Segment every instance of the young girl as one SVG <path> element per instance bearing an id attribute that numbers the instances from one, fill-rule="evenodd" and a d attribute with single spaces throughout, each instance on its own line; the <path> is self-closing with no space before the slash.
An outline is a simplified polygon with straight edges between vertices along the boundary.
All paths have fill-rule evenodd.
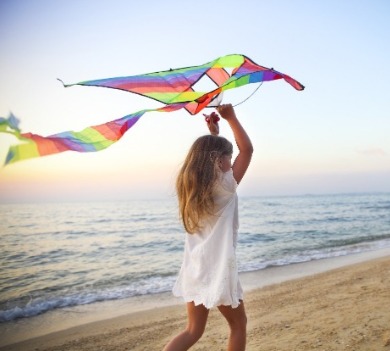
<path id="1" fill-rule="evenodd" d="M 186 329 L 169 342 L 163 351 L 186 351 L 199 340 L 204 331 L 210 308 L 217 307 L 230 325 L 229 351 L 245 351 L 246 337 L 246 316 L 243 301 L 243 291 L 239 281 L 235 254 L 238 226 L 238 217 L 236 187 L 241 181 L 249 165 L 253 151 L 252 142 L 236 117 L 233 107 L 229 104 L 219 106 L 216 111 L 229 123 L 240 153 L 231 165 L 233 146 L 227 139 L 219 136 L 218 117 L 216 113 L 205 116 L 211 135 L 202 136 L 194 142 L 179 173 L 176 184 L 180 212 L 186 233 L 184 259 L 178 278 L 173 290 L 174 296 L 182 296 L 187 304 L 188 324 Z"/>

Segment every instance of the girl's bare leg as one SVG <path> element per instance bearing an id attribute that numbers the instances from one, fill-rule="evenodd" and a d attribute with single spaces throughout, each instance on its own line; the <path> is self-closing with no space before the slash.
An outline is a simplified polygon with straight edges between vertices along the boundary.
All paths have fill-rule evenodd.
<path id="1" fill-rule="evenodd" d="M 237 308 L 233 308 L 230 306 L 218 306 L 219 311 L 223 314 L 229 324 L 230 328 L 230 334 L 228 346 L 228 351 L 244 351 L 246 347 L 246 331 L 247 319 L 246 315 L 243 300 Z"/>
<path id="2" fill-rule="evenodd" d="M 187 312 L 188 320 L 186 329 L 169 342 L 162 351 L 185 351 L 187 350 L 198 341 L 203 334 L 206 324 L 209 312 L 209 310 L 203 305 L 194 306 L 196 305 L 193 302 L 187 303 Z"/>

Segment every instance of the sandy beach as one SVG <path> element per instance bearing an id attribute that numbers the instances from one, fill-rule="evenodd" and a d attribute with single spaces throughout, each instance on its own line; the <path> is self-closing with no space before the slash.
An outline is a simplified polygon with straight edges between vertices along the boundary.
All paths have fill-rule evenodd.
<path id="1" fill-rule="evenodd" d="M 247 351 L 271 351 L 340 350 L 369 351 L 390 350 L 390 257 L 389 255 L 315 274 L 270 285 L 247 292 L 245 302 L 248 318 L 248 336 Z M 184 304 L 150 309 L 73 327 L 0 348 L 9 351 L 88 351 L 161 350 L 168 340 L 185 326 L 186 318 Z M 193 349 L 200 351 L 225 350 L 228 333 L 228 326 L 217 310 L 211 310 L 205 335 Z"/>

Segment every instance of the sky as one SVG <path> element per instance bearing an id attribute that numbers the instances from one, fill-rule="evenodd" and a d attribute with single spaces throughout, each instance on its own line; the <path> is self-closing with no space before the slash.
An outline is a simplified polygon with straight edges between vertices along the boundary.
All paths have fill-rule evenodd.
<path id="1" fill-rule="evenodd" d="M 283 81 L 265 82 L 249 100 L 236 107 L 236 113 L 252 140 L 255 151 L 251 165 L 239 189 L 242 196 L 267 196 L 367 192 L 390 192 L 390 72 L 387 68 L 390 58 L 390 3 L 386 0 L 333 0 L 321 1 L 299 0 L 184 1 L 72 0 L 0 0 L 0 116 L 5 117 L 11 112 L 20 119 L 22 131 L 48 135 L 68 130 L 76 130 L 113 120 L 141 109 L 161 106 L 154 101 L 129 93 L 110 89 L 90 87 L 62 87 L 57 78 L 69 83 L 93 79 L 132 75 L 202 64 L 228 54 L 244 54 L 260 65 L 274 68 L 295 78 L 307 88 L 300 93 Z M 188 150 L 195 138 L 208 132 L 201 114 L 193 117 L 183 110 L 171 113 L 148 113 L 118 142 L 106 150 L 94 153 L 69 152 L 20 162 L 0 169 L 0 202 L 16 201 L 105 200 L 173 197 L 175 178 Z M 252 85 L 230 91 L 224 97 L 224 103 L 239 104 L 257 87 Z M 0 161 L 4 160 L 9 146 L 18 142 L 12 136 L 0 134 Z M 221 134 L 232 140 L 232 135 L 226 123 L 221 122 Z"/>

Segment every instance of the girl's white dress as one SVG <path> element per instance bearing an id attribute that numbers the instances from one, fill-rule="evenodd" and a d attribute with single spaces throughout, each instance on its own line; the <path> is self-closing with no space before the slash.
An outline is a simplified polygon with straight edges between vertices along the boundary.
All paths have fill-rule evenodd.
<path id="1" fill-rule="evenodd" d="M 243 298 L 243 291 L 239 279 L 235 251 L 239 224 L 238 219 L 238 201 L 236 192 L 237 184 L 233 176 L 233 172 L 230 170 L 222 174 L 214 189 L 215 215 L 210 216 L 203 221 L 201 232 L 193 234 L 186 234 L 184 254 L 184 259 L 176 282 L 173 289 L 173 295 L 183 297 L 186 302 L 193 302 L 197 305 L 202 304 L 208 309 L 221 305 L 230 305 L 235 309 Z"/>

